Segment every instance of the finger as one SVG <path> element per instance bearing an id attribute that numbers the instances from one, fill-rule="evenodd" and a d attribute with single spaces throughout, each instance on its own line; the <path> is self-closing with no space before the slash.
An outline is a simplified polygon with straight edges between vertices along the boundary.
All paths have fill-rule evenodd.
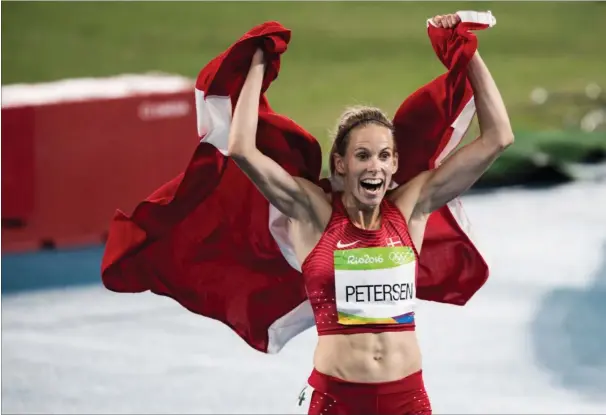
<path id="1" fill-rule="evenodd" d="M 442 25 L 443 17 L 440 15 L 436 15 L 433 19 L 434 22 L 437 27 L 442 27 Z"/>
<path id="2" fill-rule="evenodd" d="M 448 19 L 449 27 L 450 28 L 454 27 L 456 24 L 455 19 L 453 15 L 448 15 Z"/>
<path id="3" fill-rule="evenodd" d="M 448 29 L 450 28 L 450 20 L 448 15 L 446 14 L 442 20 L 442 26 L 443 24 L 445 28 Z"/>

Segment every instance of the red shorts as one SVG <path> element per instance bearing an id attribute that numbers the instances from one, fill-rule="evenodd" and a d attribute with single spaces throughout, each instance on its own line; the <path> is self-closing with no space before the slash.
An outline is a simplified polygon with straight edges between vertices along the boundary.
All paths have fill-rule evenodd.
<path id="1" fill-rule="evenodd" d="M 308 415 L 428 415 L 432 413 L 430 402 L 426 392 L 421 371 L 419 371 L 399 380 L 381 383 L 354 383 L 323 374 L 314 369 L 308 380 L 309 385 L 314 389 L 310 402 Z"/>

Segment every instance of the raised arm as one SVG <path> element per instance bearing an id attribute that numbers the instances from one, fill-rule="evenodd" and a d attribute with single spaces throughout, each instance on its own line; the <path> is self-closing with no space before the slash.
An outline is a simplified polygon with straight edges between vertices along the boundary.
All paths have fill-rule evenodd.
<path id="1" fill-rule="evenodd" d="M 474 94 L 480 131 L 480 135 L 477 139 L 458 150 L 436 169 L 421 174 L 417 179 L 418 198 L 412 215 L 426 215 L 439 208 L 471 187 L 491 165 L 505 149 L 514 142 L 514 138 L 508 115 L 504 103 L 493 78 L 477 51 L 470 62 L 468 75 Z"/>
<path id="2" fill-rule="evenodd" d="M 262 50 L 257 50 L 252 60 L 251 66 L 237 102 L 232 119 L 228 143 L 228 154 L 238 166 L 251 180 L 268 201 L 284 214 L 294 219 L 306 221 L 315 220 L 311 194 L 313 193 L 312 184 L 303 179 L 293 177 L 275 161 L 261 153 L 256 146 L 256 137 L 260 96 L 265 68 L 264 58 Z"/>

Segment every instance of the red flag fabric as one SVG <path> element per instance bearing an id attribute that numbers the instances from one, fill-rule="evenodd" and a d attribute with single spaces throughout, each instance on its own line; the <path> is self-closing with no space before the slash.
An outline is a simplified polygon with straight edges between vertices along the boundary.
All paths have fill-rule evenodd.
<path id="1" fill-rule="evenodd" d="M 232 113 L 255 51 L 260 46 L 265 52 L 267 63 L 260 102 L 257 144 L 261 151 L 278 162 L 292 175 L 306 178 L 330 190 L 338 190 L 339 182 L 332 177 L 320 180 L 322 154 L 317 140 L 295 122 L 271 109 L 264 94 L 279 74 L 281 56 L 287 49 L 291 32 L 277 22 L 268 22 L 254 28 L 201 70 L 195 86 L 198 130 L 201 141 L 184 173 L 164 185 L 137 206 L 130 216 L 118 210 L 112 220 L 102 263 L 102 281 L 108 290 L 131 293 L 149 291 L 172 298 L 190 311 L 225 323 L 253 348 L 265 353 L 277 353 L 290 339 L 314 325 L 313 313 L 307 299 L 300 268 L 288 239 L 286 218 L 265 199 L 227 155 L 227 140 Z M 462 22 L 454 29 L 435 28 L 428 20 L 428 32 L 434 51 L 449 70 L 408 97 L 397 111 L 394 121 L 398 148 L 402 149 L 400 170 L 394 179 L 402 184 L 422 171 L 436 167 L 459 144 L 475 113 L 472 91 L 466 76 L 466 68 L 477 47 L 477 40 L 471 31 L 489 27 L 497 23 L 491 13 L 459 12 Z M 417 294 L 422 299 L 464 305 L 487 280 L 488 267 L 470 234 L 460 201 L 456 200 L 431 215 L 423 244 Z"/>

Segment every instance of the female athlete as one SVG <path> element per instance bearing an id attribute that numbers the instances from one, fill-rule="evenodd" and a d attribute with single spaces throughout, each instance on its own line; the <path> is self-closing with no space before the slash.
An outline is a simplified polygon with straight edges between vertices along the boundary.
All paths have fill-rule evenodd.
<path id="1" fill-rule="evenodd" d="M 472 58 L 468 74 L 474 93 L 480 130 L 480 137 L 463 147 L 435 169 L 423 173 L 395 189 L 390 189 L 391 180 L 398 167 L 398 151 L 395 147 L 392 123 L 379 109 L 364 107 L 347 110 L 339 122 L 331 156 L 335 172 L 343 181 L 343 191 L 327 194 L 315 184 L 300 177 L 292 177 L 279 165 L 256 148 L 255 139 L 258 119 L 259 99 L 265 67 L 263 53 L 257 50 L 233 114 L 228 153 L 270 203 L 290 218 L 290 237 L 302 269 L 308 297 L 314 311 L 319 340 L 314 355 L 314 367 L 308 383 L 314 389 L 308 414 L 431 414 L 431 408 L 422 377 L 421 354 L 415 333 L 413 305 L 415 300 L 416 265 L 429 215 L 473 185 L 504 150 L 513 143 L 514 138 L 504 103 L 489 71 L 478 53 Z M 452 14 L 433 18 L 438 27 L 452 28 L 459 23 L 458 15 Z"/>

